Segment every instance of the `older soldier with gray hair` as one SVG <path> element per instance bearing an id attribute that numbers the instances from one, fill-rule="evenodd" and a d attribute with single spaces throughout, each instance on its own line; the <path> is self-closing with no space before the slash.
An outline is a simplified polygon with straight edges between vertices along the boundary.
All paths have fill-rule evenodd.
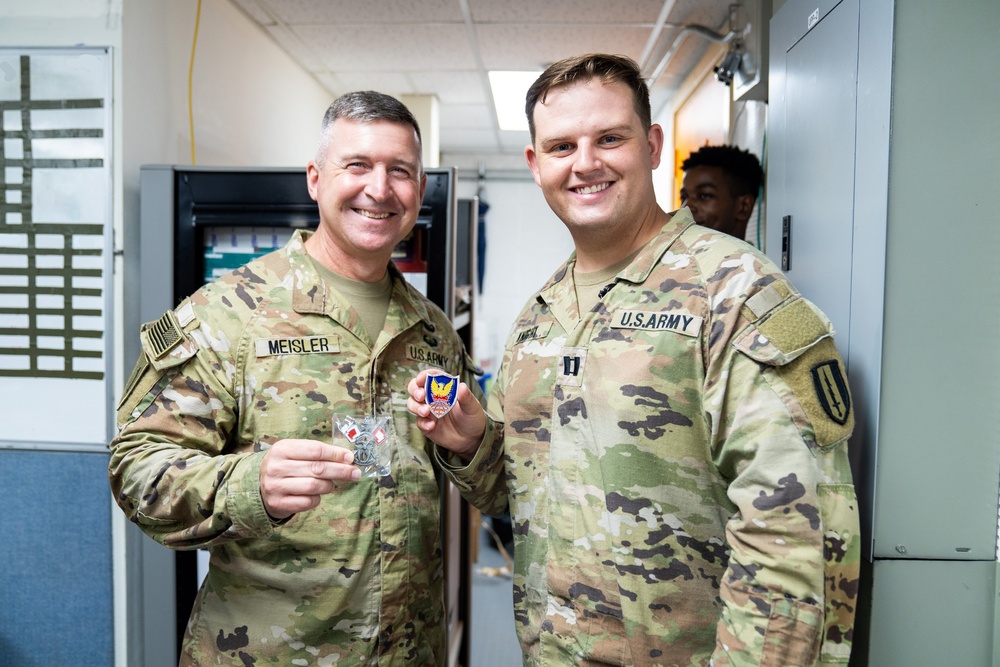
<path id="1" fill-rule="evenodd" d="M 651 122 L 648 90 L 635 63 L 621 56 L 587 55 L 552 64 L 529 90 L 526 107 L 533 140 L 525 155 L 538 186 L 574 238 L 575 252 L 528 302 L 513 327 L 485 415 L 467 386 L 459 388 L 459 405 L 440 421 L 427 414 L 420 375 L 410 385 L 410 409 L 422 416 L 417 425 L 443 448 L 437 453 L 464 494 L 487 513 L 511 512 L 515 539 L 514 614 L 525 665 L 726 665 L 786 667 L 848 662 L 859 572 L 858 513 L 846 449 L 854 421 L 843 367 L 829 320 L 758 250 L 726 234 L 696 226 L 687 208 L 668 214 L 655 203 L 651 171 L 659 165 L 664 132 Z"/>
<path id="2" fill-rule="evenodd" d="M 175 549 L 208 548 L 210 565 L 187 628 L 180 665 L 444 665 L 446 656 L 440 504 L 432 450 L 399 397 L 409 381 L 433 359 L 440 369 L 474 384 L 464 347 L 443 313 L 407 283 L 389 260 L 394 247 L 414 227 L 425 186 L 417 122 L 401 102 L 376 92 L 358 92 L 339 97 L 325 114 L 320 145 L 306 172 L 308 190 L 319 206 L 320 224 L 315 233 L 297 232 L 284 249 L 264 256 L 206 286 L 141 331 L 142 354 L 120 402 L 109 470 L 114 497 L 131 520 L 160 543 Z"/>

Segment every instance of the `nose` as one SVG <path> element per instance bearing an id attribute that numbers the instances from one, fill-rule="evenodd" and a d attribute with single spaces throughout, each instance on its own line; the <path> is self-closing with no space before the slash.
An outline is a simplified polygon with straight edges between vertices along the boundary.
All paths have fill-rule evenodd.
<path id="1" fill-rule="evenodd" d="M 383 201 L 388 198 L 390 193 L 388 176 L 386 167 L 378 165 L 370 171 L 365 188 L 365 193 L 375 201 Z"/>
<path id="2" fill-rule="evenodd" d="M 582 174 L 590 173 L 602 169 L 602 165 L 597 148 L 589 142 L 583 141 L 579 143 L 575 156 L 574 169 L 577 173 Z"/>

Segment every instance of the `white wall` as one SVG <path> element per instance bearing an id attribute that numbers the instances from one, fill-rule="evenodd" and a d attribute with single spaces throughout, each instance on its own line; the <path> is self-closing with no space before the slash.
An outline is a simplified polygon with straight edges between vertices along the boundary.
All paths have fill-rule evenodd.
<path id="1" fill-rule="evenodd" d="M 485 217 L 487 230 L 486 266 L 482 289 L 477 301 L 473 344 L 477 362 L 494 376 L 502 358 L 504 345 L 515 319 L 527 300 L 569 255 L 573 248 L 572 238 L 564 225 L 549 208 L 540 189 L 533 181 L 525 163 L 525 181 L 486 179 L 481 197 L 491 206 Z M 474 196 L 478 189 L 475 181 L 459 181 L 458 196 L 464 198 Z"/>

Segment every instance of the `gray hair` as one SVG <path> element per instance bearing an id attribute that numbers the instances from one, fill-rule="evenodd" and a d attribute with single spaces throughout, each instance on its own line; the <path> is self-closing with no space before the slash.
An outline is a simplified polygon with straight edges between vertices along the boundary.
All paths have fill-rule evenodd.
<path id="1" fill-rule="evenodd" d="M 419 148 L 422 140 L 418 122 L 408 108 L 394 97 L 374 91 L 358 91 L 345 94 L 337 98 L 328 108 L 323 118 L 321 133 L 315 160 L 318 165 L 322 165 L 330 145 L 330 128 L 336 120 L 342 118 L 361 123 L 369 123 L 379 121 L 386 121 L 411 126 L 415 132 Z"/>

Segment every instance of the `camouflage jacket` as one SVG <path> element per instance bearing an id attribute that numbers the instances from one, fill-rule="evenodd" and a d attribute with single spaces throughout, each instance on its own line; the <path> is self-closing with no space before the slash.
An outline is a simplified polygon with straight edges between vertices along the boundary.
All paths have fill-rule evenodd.
<path id="1" fill-rule="evenodd" d="M 133 522 L 163 545 L 178 549 L 208 548 L 211 562 L 188 625 L 181 664 L 262 665 L 442 665 L 446 662 L 442 551 L 439 524 L 439 494 L 430 447 L 406 408 L 406 384 L 422 368 L 439 367 L 453 374 L 467 373 L 472 365 L 445 315 L 406 283 L 392 265 L 393 291 L 384 329 L 372 350 L 359 333 L 360 317 L 338 293 L 326 290 L 304 248 L 305 233 L 297 233 L 285 248 L 258 259 L 203 288 L 141 333 L 144 352 L 119 404 L 119 433 L 111 444 L 110 479 L 115 499 Z M 259 491 L 259 470 L 265 447 L 282 438 L 308 438 L 331 442 L 333 417 L 358 416 L 391 413 L 391 475 L 340 483 L 317 507 L 276 525 L 267 517 Z"/>
<path id="2" fill-rule="evenodd" d="M 681 209 L 615 279 L 592 312 L 577 312 L 571 257 L 527 305 L 515 323 L 490 400 L 486 439 L 472 461 L 463 466 L 441 449 L 437 453 L 465 497 L 489 514 L 510 510 L 515 538 L 514 618 L 527 665 L 723 665 L 786 667 L 848 661 L 859 571 L 859 518 L 846 449 L 854 421 L 843 367 L 828 319 L 803 298 L 767 258 L 745 243 L 695 225 L 687 209 Z"/>

